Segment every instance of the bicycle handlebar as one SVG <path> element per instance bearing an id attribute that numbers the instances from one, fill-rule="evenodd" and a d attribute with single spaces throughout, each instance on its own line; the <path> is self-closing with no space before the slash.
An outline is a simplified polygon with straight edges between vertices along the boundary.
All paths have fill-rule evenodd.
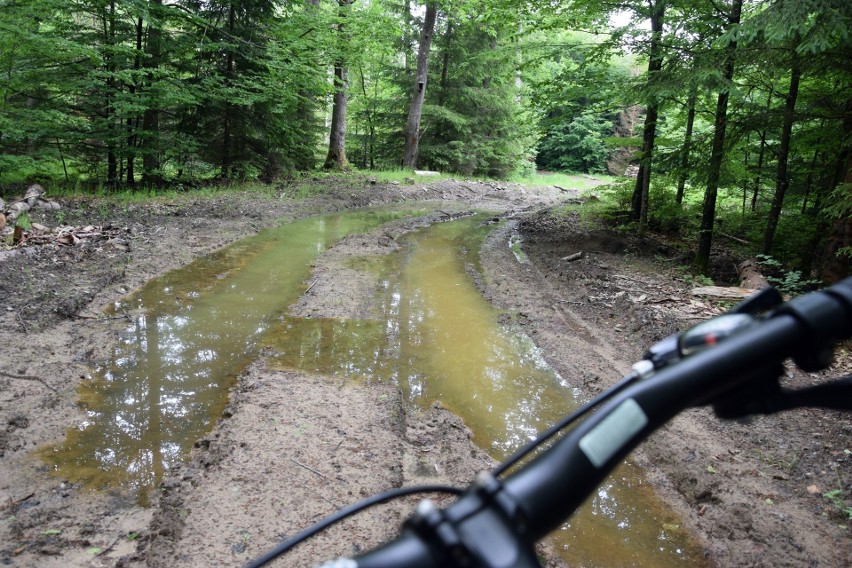
<path id="1" fill-rule="evenodd" d="M 795 357 L 801 361 L 810 359 L 809 353 L 821 353 L 835 341 L 852 336 L 852 278 L 827 291 L 810 294 L 791 301 L 764 320 L 738 332 L 732 339 L 683 359 L 628 388 L 577 427 L 560 442 L 534 462 L 505 481 L 506 490 L 517 498 L 529 520 L 529 536 L 537 540 L 560 525 L 565 517 L 564 510 L 573 511 L 613 468 L 641 441 L 684 409 L 716 402 L 745 384 L 752 384 L 770 374 L 775 378 L 779 374 L 774 370 L 788 357 Z"/>
<path id="2" fill-rule="evenodd" d="M 501 481 L 486 472 L 454 503 L 442 510 L 424 500 L 396 540 L 352 560 L 341 559 L 325 565 L 329 567 L 365 568 L 461 566 L 472 567 L 538 567 L 532 544 L 562 524 L 623 458 L 651 433 L 686 408 L 711 404 L 719 415 L 731 418 L 753 412 L 768 413 L 797 406 L 814 405 L 852 409 L 852 381 L 844 386 L 846 396 L 797 396 L 797 391 L 783 392 L 778 383 L 783 361 L 791 357 L 804 370 L 824 369 L 830 362 L 834 342 L 852 337 L 852 277 L 830 288 L 801 296 L 761 316 L 725 327 L 726 337 L 721 342 L 712 328 L 696 339 L 705 341 L 706 349 L 684 348 L 684 333 L 677 342 L 681 353 L 656 358 L 653 371 L 643 373 L 645 377 L 622 390 L 550 448 Z M 765 307 L 765 299 L 742 304 Z M 660 354 L 650 350 L 651 361 Z M 734 312 L 750 311 L 734 308 Z"/>

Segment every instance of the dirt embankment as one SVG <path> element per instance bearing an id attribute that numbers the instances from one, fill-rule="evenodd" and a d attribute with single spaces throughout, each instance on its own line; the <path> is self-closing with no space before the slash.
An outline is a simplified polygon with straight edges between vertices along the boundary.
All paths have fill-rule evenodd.
<path id="1" fill-rule="evenodd" d="M 483 250 L 483 292 L 496 305 L 511 311 L 561 375 L 580 380 L 590 395 L 607 387 L 655 340 L 721 311 L 720 307 L 690 298 L 678 267 L 678 251 L 603 231 L 587 229 L 577 220 L 530 212 L 564 200 L 565 193 L 554 188 L 531 190 L 508 185 L 449 181 L 425 186 L 328 184 L 324 194 L 308 201 L 290 201 L 286 185 L 278 198 L 247 194 L 122 206 L 99 200 L 65 201 L 62 217 L 67 224 L 115 227 L 109 237 L 75 246 L 47 246 L 0 259 L 0 496 L 5 507 L 0 534 L 0 561 L 17 566 L 188 566 L 239 565 L 281 538 L 286 526 L 299 528 L 348 503 L 389 487 L 422 482 L 465 484 L 490 460 L 472 445 L 464 424 L 438 406 L 420 414 L 403 407 L 397 389 L 387 385 L 358 386 L 307 374 L 269 369 L 263 356 L 242 375 L 220 425 L 198 444 L 186 466 L 168 475 L 154 508 L 140 509 L 119 492 L 93 493 L 51 475 L 31 450 L 62 439 L 65 429 L 83 421 L 76 403 L 76 388 L 94 365 L 105 359 L 123 321 L 103 319 L 103 308 L 150 278 L 282 219 L 361 206 L 405 203 L 434 212 L 433 220 L 467 208 L 485 208 L 503 214 L 510 221 L 489 238 Z M 702 540 L 708 556 L 722 566 L 845 566 L 852 561 L 849 532 L 838 509 L 821 494 L 834 489 L 850 492 L 852 458 L 848 452 L 852 423 L 849 414 L 800 411 L 743 425 L 720 423 L 703 409 L 685 413 L 644 446 L 639 458 L 657 488 Z M 311 316 L 370 317 L 375 281 L 346 262 L 349 257 L 392 252 L 397 235 L 413 226 L 396 225 L 368 235 L 348 237 L 316 262 L 311 290 L 291 309 Z M 379 542 L 396 529 L 416 499 L 365 514 L 299 549 L 285 565 L 303 565 Z M 530 263 L 519 264 L 505 245 L 511 233 L 521 234 Z M 824 380 L 791 370 L 787 382 L 794 387 Z M 44 224 L 56 223 L 56 212 L 45 212 Z M 581 260 L 564 260 L 582 250 Z"/>

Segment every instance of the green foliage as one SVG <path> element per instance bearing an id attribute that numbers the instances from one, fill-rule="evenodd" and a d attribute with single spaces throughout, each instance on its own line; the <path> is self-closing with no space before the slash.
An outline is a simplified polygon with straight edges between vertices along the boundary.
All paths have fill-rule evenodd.
<path id="1" fill-rule="evenodd" d="M 831 220 L 848 219 L 852 217 L 852 183 L 842 183 L 832 190 L 828 197 L 827 204 L 822 208 L 821 212 L 824 217 Z M 848 246 L 840 249 L 839 254 L 852 257 L 852 246 Z"/>
<path id="2" fill-rule="evenodd" d="M 538 147 L 537 163 L 542 169 L 592 173 L 603 173 L 606 169 L 606 161 L 611 151 L 606 142 L 605 136 L 611 129 L 611 123 L 598 114 L 585 112 L 569 120 L 553 120 L 553 126 L 548 129 Z"/>
<path id="3" fill-rule="evenodd" d="M 817 280 L 809 280 L 804 278 L 800 270 L 789 270 L 785 269 L 781 262 L 768 255 L 756 254 L 759 266 L 767 272 L 767 280 L 782 292 L 789 295 L 796 296 L 801 294 L 822 284 Z"/>
<path id="4" fill-rule="evenodd" d="M 6 5 L 0 12 L 0 45 L 2 110 L 0 122 L 0 180 L 34 179 L 35 172 L 70 184 L 81 178 L 92 186 L 128 184 L 158 178 L 195 179 L 218 175 L 222 177 L 270 177 L 289 169 L 313 167 L 321 126 L 315 118 L 318 102 L 327 89 L 322 63 L 328 28 L 324 15 L 296 2 L 275 7 L 271 1 L 188 3 L 82 0 L 30 1 Z"/>
<path id="5" fill-rule="evenodd" d="M 457 172 L 462 175 L 504 178 L 532 169 L 534 134 L 529 113 L 520 103 L 516 78 L 517 45 L 513 36 L 514 27 L 500 21 L 490 21 L 486 26 L 474 15 L 450 14 L 443 30 L 435 39 L 439 57 L 432 57 L 437 64 L 430 66 L 429 89 L 423 111 L 423 133 L 420 144 L 420 165 L 429 169 Z"/>
<path id="6" fill-rule="evenodd" d="M 657 178 L 651 188 L 649 197 L 650 207 L 648 223 L 650 228 L 661 232 L 675 235 L 688 236 L 698 230 L 698 223 L 700 216 L 700 204 L 688 202 L 679 206 L 675 201 L 675 193 L 676 189 L 670 178 Z"/>
<path id="7" fill-rule="evenodd" d="M 680 278 L 686 286 L 691 288 L 716 285 L 713 279 L 705 275 L 695 273 L 691 266 L 682 266 L 678 268 L 680 274 Z"/>
<path id="8" fill-rule="evenodd" d="M 23 210 L 16 220 L 16 226 L 26 231 L 30 230 L 32 227 L 32 223 L 27 212 Z"/>
<path id="9" fill-rule="evenodd" d="M 630 131 L 619 124 L 623 109 L 630 104 L 624 95 L 630 90 L 626 86 L 633 64 L 632 59 L 615 56 L 601 37 L 583 33 L 560 32 L 548 34 L 534 33 L 528 41 L 531 56 L 525 70 L 531 106 L 540 117 L 540 137 L 537 160 L 538 166 L 543 169 L 597 173 L 606 171 L 608 159 L 615 151 L 642 143 Z"/>
<path id="10" fill-rule="evenodd" d="M 852 506 L 846 505 L 844 497 L 845 493 L 842 489 L 834 489 L 823 494 L 823 496 L 831 502 L 832 506 L 844 516 L 848 520 L 852 521 Z"/>
<path id="11" fill-rule="evenodd" d="M 852 3 L 841 0 L 763 0 L 746 3 L 741 25 L 725 30 L 727 3 L 666 2 L 660 70 L 647 71 L 651 36 L 643 25 L 659 2 L 622 1 L 617 9 L 628 10 L 632 24 L 613 29 L 610 21 L 617 4 L 583 1 L 545 4 L 488 1 L 441 3 L 432 49 L 420 141 L 420 167 L 461 175 L 497 177 L 531 176 L 537 167 L 581 172 L 623 171 L 641 146 L 643 113 L 652 102 L 660 107 L 651 172 L 649 227 L 694 239 L 710 172 L 708 165 L 719 91 L 730 95 L 715 217 L 716 231 L 755 243 L 751 248 L 731 239 L 745 253 L 754 254 L 762 241 L 778 181 L 780 142 L 794 65 L 802 72 L 793 118 L 784 199 L 772 252 L 789 273 L 801 271 L 798 282 L 780 274 L 788 287 L 802 287 L 818 268 L 810 265 L 834 220 L 852 218 L 852 188 L 838 182 L 847 176 Z M 417 5 L 380 0 L 350 3 L 260 0 L 195 2 L 188 0 L 0 0 L 0 183 L 54 182 L 54 186 L 117 194 L 126 186 L 142 197 L 162 181 L 195 190 L 217 178 L 232 180 L 272 179 L 317 166 L 330 99 L 329 69 L 340 62 L 349 68 L 347 152 L 354 166 L 370 170 L 396 168 L 401 155 L 403 126 L 411 97 L 418 28 L 422 17 Z M 593 208 L 616 225 L 627 223 L 634 180 L 623 180 L 599 191 L 602 201 Z M 725 47 L 739 41 L 734 78 L 723 77 Z M 688 148 L 685 132 L 690 108 L 696 112 Z M 674 202 L 678 185 L 686 189 L 682 204 Z M 839 253 L 852 256 L 848 244 Z"/>

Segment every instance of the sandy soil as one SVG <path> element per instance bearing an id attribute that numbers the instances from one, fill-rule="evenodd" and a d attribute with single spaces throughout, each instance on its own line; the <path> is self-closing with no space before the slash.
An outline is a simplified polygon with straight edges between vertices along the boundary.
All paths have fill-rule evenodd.
<path id="1" fill-rule="evenodd" d="M 555 188 L 525 189 L 511 184 L 443 181 L 426 186 L 324 181 L 325 192 L 308 200 L 293 199 L 294 185 L 281 185 L 278 197 L 243 194 L 182 198 L 129 206 L 96 199 L 62 201 L 63 209 L 33 219 L 51 227 L 59 223 L 113 227 L 102 238 L 85 240 L 76 246 L 34 246 L 14 254 L 0 253 L 0 501 L 4 508 L 0 534 L 0 562 L 15 566 L 237 566 L 294 531 L 353 501 L 391 487 L 426 482 L 464 485 L 491 460 L 471 443 L 469 433 L 459 419 L 438 406 L 422 414 L 404 406 L 394 386 L 341 384 L 325 377 L 269 369 L 263 355 L 241 376 L 219 425 L 193 449 L 191 459 L 164 481 L 154 508 L 141 509 L 120 493 L 94 493 L 52 476 L 31 450 L 62 440 L 65 430 L 81 421 L 74 390 L 117 339 L 118 322 L 103 318 L 103 308 L 151 278 L 278 221 L 320 212 L 404 202 L 435 212 L 412 223 L 398 223 L 375 232 L 346 238 L 316 261 L 310 291 L 291 309 L 296 313 L 335 317 L 370 317 L 376 280 L 345 262 L 352 257 L 393 252 L 399 234 L 467 209 L 490 209 L 508 221 L 485 242 L 480 287 L 491 302 L 510 311 L 561 375 L 581 380 L 588 395 L 612 385 L 653 341 L 721 311 L 723 307 L 690 297 L 678 248 L 587 226 L 577 218 L 552 216 L 546 208 L 576 195 Z M 849 508 L 852 491 L 851 416 L 837 412 L 799 411 L 742 424 L 720 422 L 704 409 L 687 412 L 646 443 L 636 457 L 658 490 L 697 535 L 709 559 L 721 566 L 850 566 L 850 520 L 822 493 L 842 489 Z M 392 535 L 417 500 L 412 499 L 362 515 L 294 551 L 281 565 L 298 566 L 370 546 Z M 518 263 L 506 244 L 511 234 L 521 235 L 529 262 Z M 826 378 L 791 370 L 785 382 L 792 386 L 813 384 Z M 840 371 L 850 372 L 849 354 L 841 356 Z M 585 257 L 572 263 L 562 259 L 581 250 Z M 726 257 L 718 256 L 720 269 L 729 266 Z"/>

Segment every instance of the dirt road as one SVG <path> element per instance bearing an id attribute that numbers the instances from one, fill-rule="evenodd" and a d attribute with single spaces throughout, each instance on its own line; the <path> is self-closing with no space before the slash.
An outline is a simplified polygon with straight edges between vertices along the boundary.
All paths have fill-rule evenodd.
<path id="1" fill-rule="evenodd" d="M 101 239 L 82 240 L 77 246 L 34 246 L 16 254 L 0 253 L 0 497 L 5 508 L 0 533 L 0 561 L 13 566 L 237 566 L 280 539 L 280 527 L 301 526 L 355 500 L 391 486 L 427 481 L 464 484 L 491 462 L 458 419 L 437 406 L 422 414 L 403 406 L 397 389 L 387 385 L 353 386 L 302 373 L 268 370 L 263 355 L 241 376 L 218 427 L 197 444 L 188 464 L 168 474 L 152 508 L 140 508 L 120 492 L 93 492 L 54 476 L 32 451 L 63 439 L 66 429 L 82 422 L 75 389 L 108 354 L 124 321 L 104 318 L 102 310 L 147 280 L 278 221 L 320 212 L 404 203 L 441 215 L 468 208 L 489 209 L 506 221 L 483 246 L 480 286 L 491 303 L 517 314 L 515 318 L 561 375 L 580 381 L 588 395 L 612 384 L 651 342 L 721 311 L 723 307 L 689 296 L 690 282 L 679 267 L 683 258 L 675 247 L 586 226 L 575 215 L 555 216 L 546 209 L 574 195 L 554 187 L 526 188 L 511 184 L 443 181 L 428 185 L 373 184 L 351 180 L 324 182 L 324 193 L 308 200 L 291 199 L 296 189 L 282 184 L 277 195 L 249 193 L 164 200 L 127 205 L 97 199 L 63 200 L 63 209 L 33 220 L 54 227 L 60 220 L 75 226 L 111 227 Z M 687 412 L 653 438 L 637 456 L 657 490 L 683 518 L 684 529 L 695 532 L 709 560 L 721 566 L 848 566 L 852 560 L 849 520 L 842 515 L 852 492 L 851 417 L 844 413 L 802 411 L 756 420 L 749 425 L 721 423 L 701 409 Z M 358 317 L 369 311 L 377 282 L 352 272 L 351 257 L 390 252 L 394 235 L 383 231 L 343 241 L 315 262 L 314 290 L 291 309 L 337 317 Z M 282 565 L 302 565 L 374 544 L 391 535 L 412 506 L 412 500 L 361 517 L 300 549 Z M 529 263 L 519 264 L 506 244 L 511 234 L 521 235 Z M 789 370 L 790 386 L 813 384 L 825 378 Z M 822 496 L 835 489 L 838 502 Z M 848 352 L 840 361 L 849 373 Z M 398 225 L 398 235 L 414 226 Z M 581 260 L 564 260 L 581 251 Z"/>

